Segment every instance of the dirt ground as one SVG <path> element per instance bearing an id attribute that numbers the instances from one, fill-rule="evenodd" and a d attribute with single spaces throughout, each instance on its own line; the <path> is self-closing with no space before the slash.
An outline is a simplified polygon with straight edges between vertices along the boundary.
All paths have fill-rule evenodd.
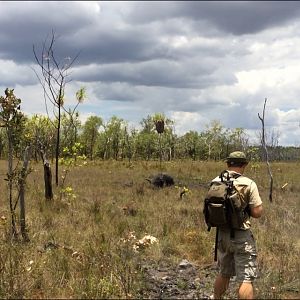
<path id="1" fill-rule="evenodd" d="M 217 274 L 217 268 L 216 264 L 209 265 L 204 267 L 200 267 L 191 263 L 184 259 L 177 265 L 173 265 L 169 262 L 164 261 L 157 265 L 144 265 L 144 270 L 146 286 L 141 290 L 140 295 L 142 298 L 155 299 L 210 299 L 210 297 L 213 293 L 213 286 L 215 278 Z M 231 283 L 225 298 L 231 299 L 234 298 L 234 284 Z"/>

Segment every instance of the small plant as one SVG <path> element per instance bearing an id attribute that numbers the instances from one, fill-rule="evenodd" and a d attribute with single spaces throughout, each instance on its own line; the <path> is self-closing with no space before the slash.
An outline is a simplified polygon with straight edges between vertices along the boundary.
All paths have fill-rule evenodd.
<path id="1" fill-rule="evenodd" d="M 61 177 L 60 194 L 60 200 L 61 200 L 63 196 L 67 196 L 68 199 L 72 198 L 76 198 L 75 192 L 71 186 L 66 186 L 66 180 L 69 173 L 72 167 L 79 166 L 79 167 L 83 166 L 87 164 L 85 155 L 81 155 L 79 154 L 83 148 L 82 144 L 80 143 L 75 143 L 71 148 L 65 147 L 63 150 L 63 158 L 60 158 L 59 161 L 60 165 L 64 166 L 63 173 Z"/>
<path id="2" fill-rule="evenodd" d="M 191 194 L 191 190 L 185 186 L 182 186 L 184 187 L 180 190 L 180 194 L 179 196 L 181 200 L 182 198 L 188 196 L 186 195 Z M 174 187 L 178 189 L 180 187 L 176 186 Z"/>

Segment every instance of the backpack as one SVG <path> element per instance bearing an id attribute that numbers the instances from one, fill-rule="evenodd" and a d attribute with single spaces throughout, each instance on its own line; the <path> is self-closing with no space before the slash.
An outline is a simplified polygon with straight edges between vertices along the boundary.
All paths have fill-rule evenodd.
<path id="1" fill-rule="evenodd" d="M 205 198 L 203 211 L 206 223 L 209 231 L 210 231 L 211 227 L 224 228 L 230 228 L 233 234 L 234 229 L 240 229 L 243 223 L 247 216 L 247 203 L 245 203 L 245 197 L 238 191 L 234 185 L 234 179 L 238 178 L 241 174 L 237 174 L 231 178 L 229 172 L 225 170 L 219 176 L 222 181 L 213 181 L 210 186 Z"/>

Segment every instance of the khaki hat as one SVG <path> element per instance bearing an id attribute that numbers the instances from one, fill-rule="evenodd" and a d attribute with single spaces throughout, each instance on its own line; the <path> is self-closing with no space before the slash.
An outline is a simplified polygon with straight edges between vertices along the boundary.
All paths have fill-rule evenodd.
<path id="1" fill-rule="evenodd" d="M 235 151 L 231 153 L 230 152 L 229 156 L 228 156 L 226 161 L 229 162 L 235 162 L 248 163 L 248 161 L 244 152 L 239 151 Z"/>

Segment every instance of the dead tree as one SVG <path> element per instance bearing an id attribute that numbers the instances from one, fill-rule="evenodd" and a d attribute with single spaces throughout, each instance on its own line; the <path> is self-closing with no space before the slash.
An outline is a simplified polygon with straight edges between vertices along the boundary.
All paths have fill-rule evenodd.
<path id="1" fill-rule="evenodd" d="M 70 68 L 78 57 L 78 54 L 72 59 L 69 57 L 65 57 L 63 61 L 58 61 L 55 54 L 55 48 L 56 36 L 53 30 L 50 39 L 46 38 L 42 46 L 42 50 L 39 57 L 34 45 L 33 50 L 34 56 L 37 63 L 41 70 L 41 76 L 34 69 L 34 71 L 43 89 L 46 110 L 49 117 L 47 105 L 48 100 L 53 106 L 53 113 L 57 122 L 52 124 L 56 127 L 56 138 L 55 161 L 55 178 L 56 186 L 58 186 L 58 164 L 60 152 L 60 134 L 62 113 L 63 109 L 67 113 L 69 112 L 64 109 L 64 99 L 65 87 L 68 82 L 70 82 L 69 75 Z"/>
<path id="2" fill-rule="evenodd" d="M 270 167 L 268 151 L 266 143 L 265 130 L 265 110 L 267 99 L 268 98 L 265 98 L 263 110 L 263 114 L 262 118 L 258 112 L 258 116 L 262 124 L 262 135 L 261 140 L 262 146 L 265 152 L 265 158 L 268 169 L 268 171 L 270 179 L 270 183 L 269 198 L 270 202 L 272 202 L 272 198 L 273 182 L 273 176 L 271 171 L 271 167 Z"/>

